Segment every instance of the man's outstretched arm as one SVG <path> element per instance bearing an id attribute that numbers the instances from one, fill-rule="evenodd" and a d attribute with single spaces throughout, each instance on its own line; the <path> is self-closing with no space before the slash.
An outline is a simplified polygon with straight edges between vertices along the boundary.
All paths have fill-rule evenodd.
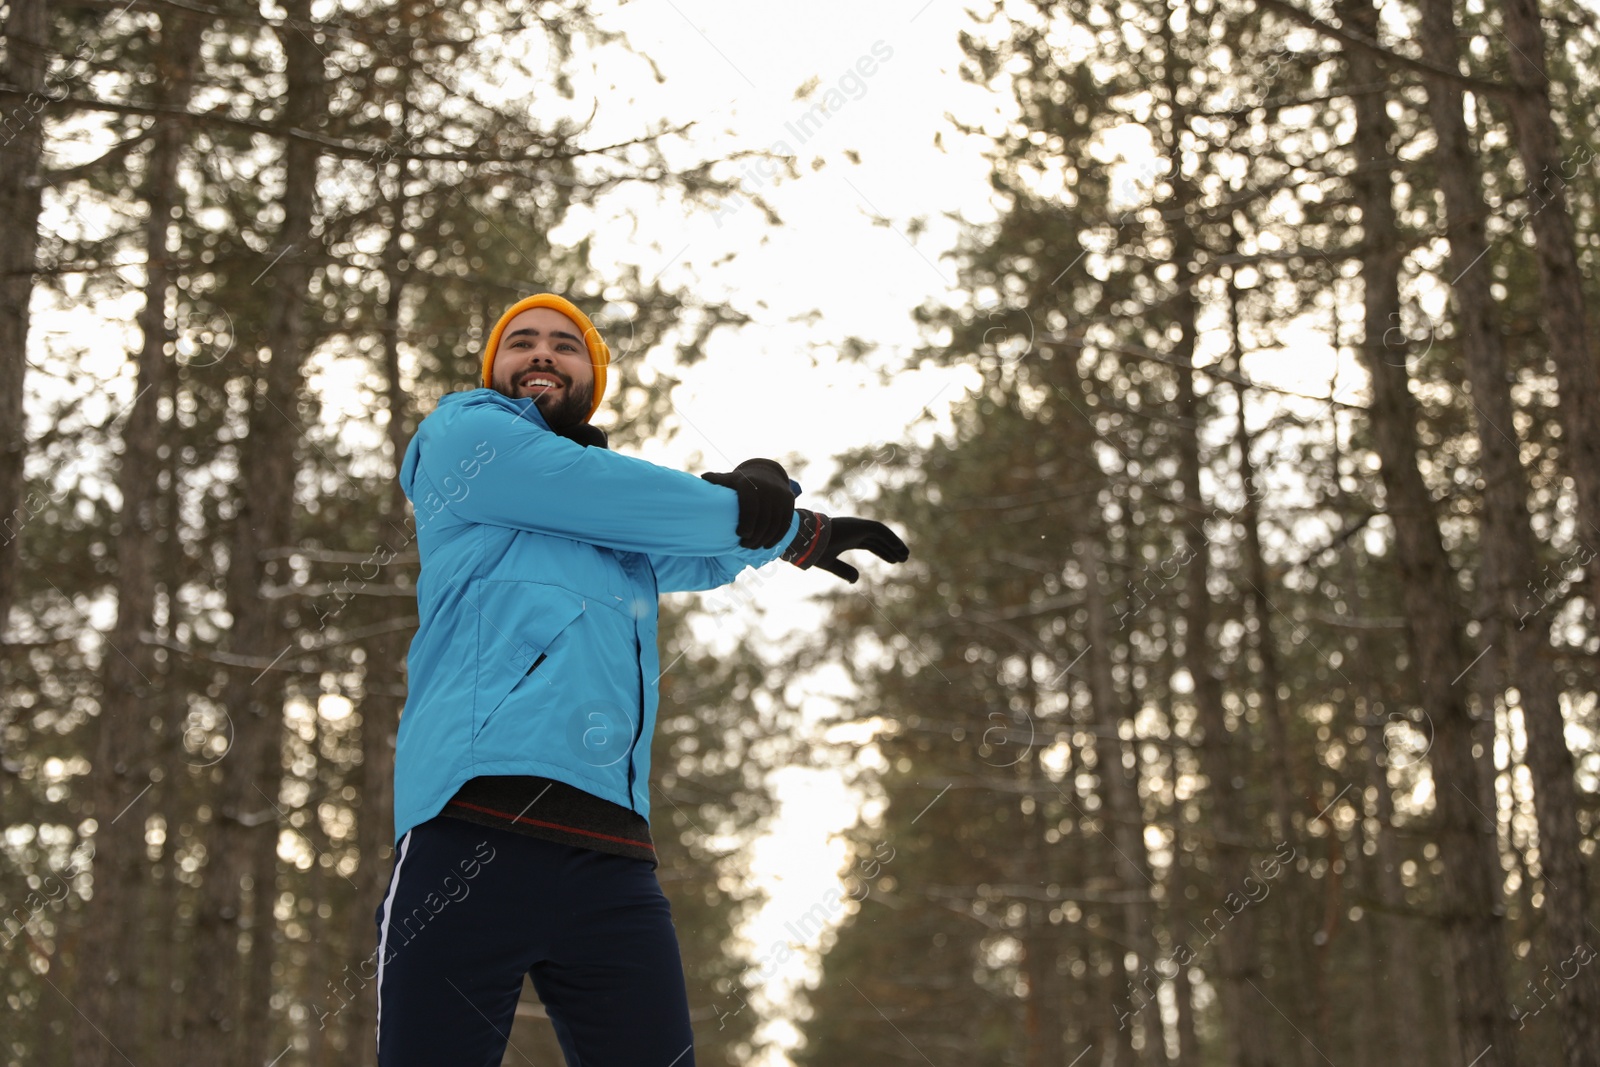
<path id="1" fill-rule="evenodd" d="M 644 460 L 578 444 L 522 417 L 517 410 L 488 396 L 424 421 L 407 454 L 402 476 L 413 504 L 432 513 L 436 504 L 460 520 L 543 532 L 618 550 L 665 556 L 732 557 L 757 566 L 779 556 L 799 531 L 800 516 L 793 516 L 775 545 L 762 549 L 743 549 L 736 531 L 739 518 L 738 494 L 732 489 Z M 492 458 L 485 461 L 485 446 L 493 449 Z"/>

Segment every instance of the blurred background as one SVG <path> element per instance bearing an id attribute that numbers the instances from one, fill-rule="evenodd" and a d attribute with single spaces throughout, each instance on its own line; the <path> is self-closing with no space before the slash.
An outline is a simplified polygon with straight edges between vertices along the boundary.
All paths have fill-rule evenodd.
<path id="1" fill-rule="evenodd" d="M 1600 1064 L 1596 665 L 1600 595 L 1600 11 L 1591 0 L 1105 0 L 965 6 L 932 0 L 772 9 L 708 0 L 274 0 L 8 0 L 0 75 L 0 823 L 0 1060 L 7 1064 L 372 1064 L 377 907 L 392 866 L 392 752 L 415 616 L 416 524 L 394 475 L 408 439 L 443 394 L 474 387 L 483 336 L 507 304 L 537 290 L 565 293 L 595 318 L 616 355 L 598 423 L 617 450 L 696 473 L 767 455 L 803 484 L 799 506 L 887 521 L 912 548 L 903 566 L 860 558 L 861 583 L 770 565 L 716 591 L 664 596 L 652 821 L 684 956 L 700 1064 L 955 1063 L 1033 1067 Z M 526 985 L 505 1063 L 560 1064 L 549 1022 Z"/>

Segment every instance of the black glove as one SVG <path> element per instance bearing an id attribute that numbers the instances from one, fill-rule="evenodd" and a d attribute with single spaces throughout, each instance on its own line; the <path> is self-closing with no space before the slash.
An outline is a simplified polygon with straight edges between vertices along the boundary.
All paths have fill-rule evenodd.
<path id="1" fill-rule="evenodd" d="M 556 432 L 561 436 L 565 437 L 587 447 L 596 447 L 608 449 L 608 436 L 603 429 L 585 422 L 581 422 Z"/>
<path id="2" fill-rule="evenodd" d="M 910 557 L 908 547 L 889 527 L 877 521 L 853 517 L 829 517 L 823 524 L 822 536 L 826 538 L 817 548 L 815 565 L 836 575 L 848 582 L 855 583 L 859 578 L 859 572 L 855 568 L 839 559 L 840 552 L 863 547 L 890 563 L 901 563 Z"/>
<path id="3" fill-rule="evenodd" d="M 734 489 L 738 495 L 738 518 L 736 530 L 742 548 L 772 548 L 783 538 L 793 518 L 795 494 L 787 474 L 781 465 L 770 459 L 757 458 L 740 462 L 732 473 L 705 473 L 700 477 L 714 484 Z"/>

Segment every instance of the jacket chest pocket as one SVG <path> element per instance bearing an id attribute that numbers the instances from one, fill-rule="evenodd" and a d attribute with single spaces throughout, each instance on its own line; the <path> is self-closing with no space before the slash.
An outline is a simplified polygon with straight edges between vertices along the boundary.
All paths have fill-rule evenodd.
<path id="1" fill-rule="evenodd" d="M 493 714 L 518 685 L 539 670 L 548 670 L 546 660 L 558 638 L 588 607 L 584 597 L 563 587 L 532 581 L 482 580 L 475 584 L 472 605 L 475 609 L 477 632 L 476 683 L 473 696 L 473 738 L 477 737 Z"/>

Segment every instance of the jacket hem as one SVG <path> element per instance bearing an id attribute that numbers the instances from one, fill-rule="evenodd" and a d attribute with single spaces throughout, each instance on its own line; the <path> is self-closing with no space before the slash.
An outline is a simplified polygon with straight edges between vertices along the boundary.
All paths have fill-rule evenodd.
<path id="1" fill-rule="evenodd" d="M 474 761 L 451 777 L 446 786 L 426 803 L 407 813 L 396 810 L 393 831 L 396 846 L 408 830 L 439 815 L 466 782 L 480 775 L 532 775 L 554 779 L 631 810 L 649 819 L 648 801 L 636 807 L 628 790 L 619 790 L 604 782 L 575 774 L 568 767 L 533 759 Z"/>

